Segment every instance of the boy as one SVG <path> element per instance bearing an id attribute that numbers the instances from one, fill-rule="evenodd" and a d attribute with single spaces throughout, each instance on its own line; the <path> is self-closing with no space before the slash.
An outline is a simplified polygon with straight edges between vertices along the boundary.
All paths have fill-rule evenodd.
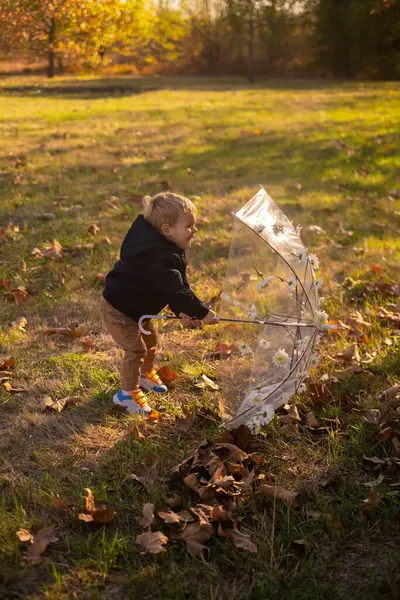
<path id="1" fill-rule="evenodd" d="M 121 390 L 112 398 L 115 404 L 123 407 L 130 413 L 144 414 L 156 419 L 159 415 L 149 405 L 141 389 L 160 393 L 168 391 L 154 369 L 157 335 L 152 323 L 144 323 L 146 329 L 151 330 L 151 335 L 141 335 L 137 323 L 142 314 L 158 314 L 167 304 L 176 316 L 182 317 L 184 325 L 189 325 L 197 320 L 204 324 L 212 324 L 218 322 L 218 316 L 201 302 L 190 288 L 186 276 L 186 265 L 185 250 L 189 248 L 196 232 L 196 208 L 189 199 L 169 192 L 162 192 L 151 198 L 145 196 L 143 215 L 139 215 L 133 223 L 121 246 L 120 258 L 106 277 L 102 300 L 102 310 L 103 322 L 116 343 L 125 351 L 121 369 Z"/>

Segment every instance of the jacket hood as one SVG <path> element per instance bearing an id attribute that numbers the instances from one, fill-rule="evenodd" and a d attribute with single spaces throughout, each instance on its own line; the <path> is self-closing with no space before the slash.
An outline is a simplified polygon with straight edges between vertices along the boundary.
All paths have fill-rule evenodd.
<path id="1" fill-rule="evenodd" d="M 150 224 L 145 219 L 143 215 L 139 215 L 135 220 L 132 225 L 121 247 L 121 251 L 120 256 L 122 260 L 131 260 L 155 250 L 168 249 L 181 254 L 185 252 L 175 244 L 167 239 Z"/>

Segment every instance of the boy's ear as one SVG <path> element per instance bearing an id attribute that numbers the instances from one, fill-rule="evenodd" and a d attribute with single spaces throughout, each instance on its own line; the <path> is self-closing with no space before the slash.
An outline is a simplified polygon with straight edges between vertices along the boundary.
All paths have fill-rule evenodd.
<path id="1" fill-rule="evenodd" d="M 168 236 L 169 236 L 171 232 L 171 228 L 169 224 L 165 223 L 163 225 L 162 223 L 160 230 L 163 235 Z"/>

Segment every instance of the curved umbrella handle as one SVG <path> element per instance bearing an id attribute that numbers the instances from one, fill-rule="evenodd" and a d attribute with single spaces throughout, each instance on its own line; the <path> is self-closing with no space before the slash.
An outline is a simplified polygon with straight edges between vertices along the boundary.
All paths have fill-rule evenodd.
<path id="1" fill-rule="evenodd" d="M 147 315 L 142 315 L 139 319 L 138 323 L 138 327 L 141 333 L 145 335 L 151 335 L 151 331 L 145 329 L 142 324 L 144 320 L 155 319 L 163 320 L 174 319 L 179 319 L 179 317 L 173 316 L 162 315 L 158 315 L 146 314 Z"/>

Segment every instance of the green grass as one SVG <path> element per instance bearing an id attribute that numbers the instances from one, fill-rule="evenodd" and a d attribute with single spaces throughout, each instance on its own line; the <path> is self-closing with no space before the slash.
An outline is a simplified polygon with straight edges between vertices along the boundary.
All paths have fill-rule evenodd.
<path id="1" fill-rule="evenodd" d="M 0 82 L 0 228 L 10 223 L 19 227 L 14 240 L 0 241 L 0 277 L 28 290 L 28 299 L 20 305 L 0 295 L 0 358 L 12 355 L 15 360 L 14 384 L 28 391 L 13 395 L 0 388 L 0 595 L 5 598 L 117 598 L 222 600 L 311 599 L 390 598 L 398 562 L 398 496 L 389 494 L 398 474 L 392 472 L 378 487 L 382 502 L 368 515 L 361 506 L 377 473 L 366 470 L 362 456 L 393 456 L 393 445 L 376 437 L 376 427 L 363 421 L 354 408 L 380 408 L 379 392 L 400 381 L 398 331 L 376 316 L 376 305 L 385 306 L 397 298 L 369 291 L 379 277 L 368 265 L 381 265 L 384 278 L 398 280 L 400 204 L 392 190 L 398 189 L 400 90 L 399 83 L 353 83 L 261 80 L 251 88 L 237 79 L 166 78 L 128 79 L 61 78 L 54 80 L 8 78 Z M 130 195 L 158 193 L 167 180 L 174 191 L 193 197 L 200 215 L 199 232 L 191 252 L 189 279 L 200 296 L 207 300 L 218 292 L 226 267 L 230 241 L 230 212 L 239 208 L 262 184 L 294 222 L 302 225 L 305 245 L 320 256 L 327 310 L 333 318 L 345 319 L 352 310 L 360 310 L 371 326 L 360 348 L 362 358 L 371 354 L 370 375 L 342 372 L 330 398 L 314 409 L 318 419 L 339 417 L 340 428 L 320 437 L 282 424 L 277 417 L 260 436 L 267 480 L 300 491 L 297 511 L 254 494 L 237 506 L 241 525 L 259 545 L 259 554 L 247 554 L 221 538 L 213 538 L 203 559 L 193 559 L 179 543 L 170 543 L 165 554 L 154 557 L 141 554 L 133 542 L 139 531 L 135 520 L 144 502 L 164 503 L 169 469 L 186 457 L 204 438 L 217 439 L 220 434 L 216 423 L 207 419 L 185 433 L 172 426 L 175 415 L 212 406 L 217 394 L 193 387 L 201 373 L 218 379 L 218 365 L 206 360 L 216 341 L 216 330 L 184 331 L 176 324 L 162 324 L 159 359 L 179 371 L 177 383 L 162 403 L 166 415 L 158 426 L 113 411 L 110 396 L 118 384 L 118 352 L 102 329 L 97 305 L 102 287 L 95 274 L 107 272 L 117 257 L 120 243 L 138 209 Z M 118 514 L 110 525 L 93 527 L 56 511 L 51 501 L 55 493 L 75 507 L 83 506 L 85 486 L 112 504 Z M 52 522 L 60 542 L 50 545 L 37 564 L 27 565 L 14 532 L 23 527 L 34 532 Z M 332 358 L 352 342 L 343 335 L 329 335 L 321 346 L 321 372 L 337 375 L 344 367 Z M 67 254 L 62 260 L 31 257 L 32 250 L 56 239 L 65 247 L 94 242 L 107 236 L 112 242 Z M 128 477 L 148 454 L 160 455 L 160 480 L 144 489 Z M 82 325 L 85 339 L 93 340 L 93 350 L 87 353 L 80 340 L 44 335 L 45 327 L 68 327 Z M 59 413 L 39 412 L 39 400 L 46 394 L 56 399 L 72 395 L 81 401 Z M 26 333 L 11 326 L 21 315 L 27 318 Z M 335 485 L 321 485 L 328 470 L 339 477 Z M 312 405 L 307 395 L 297 401 L 301 415 Z M 298 555 L 293 540 L 304 539 L 306 552 Z M 86 230 L 94 222 L 101 230 L 93 239 Z M 317 224 L 327 232 L 319 236 L 307 229 Z M 139 439 L 131 430 L 135 423 L 145 436 Z M 352 287 L 341 285 L 348 276 L 355 281 Z"/>

